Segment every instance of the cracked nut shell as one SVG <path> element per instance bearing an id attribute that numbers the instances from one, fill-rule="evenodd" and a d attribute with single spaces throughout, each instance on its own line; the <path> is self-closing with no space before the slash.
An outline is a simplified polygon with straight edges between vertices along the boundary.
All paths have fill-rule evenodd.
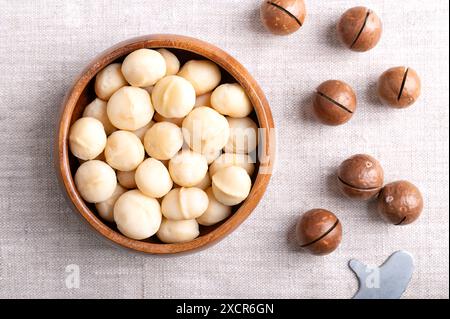
<path id="1" fill-rule="evenodd" d="M 313 209 L 302 215 L 299 219 L 296 226 L 296 233 L 298 244 L 310 253 L 314 255 L 327 255 L 334 251 L 340 244 L 342 237 L 342 226 L 338 218 L 330 211 L 323 209 Z"/>
<path id="2" fill-rule="evenodd" d="M 263 23 L 270 32 L 277 35 L 288 35 L 297 31 L 304 23 L 306 12 L 305 4 L 303 0 L 266 0 L 262 2 L 260 10 L 260 16 Z"/>
<path id="3" fill-rule="evenodd" d="M 316 90 L 313 106 L 315 114 L 320 121 L 325 124 L 335 126 L 343 124 L 350 120 L 356 110 L 357 104 L 357 99 L 354 90 L 347 84 L 341 81 L 335 80 L 330 80 L 321 84 Z"/>
<path id="4" fill-rule="evenodd" d="M 337 28 L 338 36 L 342 43 L 350 49 L 359 52 L 365 52 L 375 47 L 381 38 L 382 30 L 382 24 L 380 18 L 371 10 L 365 7 L 355 7 L 346 11 L 341 17 L 338 23 Z"/>
<path id="5" fill-rule="evenodd" d="M 407 181 L 397 181 L 386 185 L 383 189 L 382 189 L 378 198 L 378 212 L 386 221 L 395 225 L 406 225 L 411 223 L 418 219 L 422 212 L 423 208 L 423 198 L 419 189 L 411 183 Z"/>
<path id="6" fill-rule="evenodd" d="M 338 179 L 339 187 L 344 195 L 350 198 L 365 200 L 373 199 L 380 191 L 383 186 L 384 178 L 384 174 L 383 169 L 378 161 L 370 155 L 362 154 L 357 154 L 345 160 L 340 166 L 338 170 Z"/>
<path id="7" fill-rule="evenodd" d="M 395 108 L 406 108 L 414 104 L 421 94 L 421 81 L 419 76 L 416 71 L 411 68 L 402 66 L 398 67 L 390 68 L 381 75 L 378 81 L 377 92 L 381 101 L 385 104 Z"/>

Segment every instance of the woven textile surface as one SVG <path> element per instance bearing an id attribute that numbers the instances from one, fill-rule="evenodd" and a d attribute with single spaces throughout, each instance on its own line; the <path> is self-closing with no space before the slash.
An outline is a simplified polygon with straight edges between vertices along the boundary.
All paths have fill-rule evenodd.
<path id="1" fill-rule="evenodd" d="M 75 298 L 187 298 L 191 297 L 268 298 L 349 298 L 357 291 L 357 281 L 347 265 L 349 259 L 356 258 L 368 264 L 380 264 L 394 251 L 405 249 L 414 255 L 416 268 L 404 298 L 449 298 L 449 20 L 448 1 L 388 0 L 357 1 L 343 0 L 307 1 L 308 15 L 303 29 L 288 38 L 268 34 L 259 22 L 259 0 L 152 0 L 108 1 L 0 0 L 0 297 Z M 56 178 L 52 156 L 52 147 L 60 104 L 76 75 L 100 52 L 118 42 L 132 37 L 152 33 L 172 33 L 193 36 L 217 45 L 238 59 L 258 81 L 270 102 L 277 130 L 277 163 L 271 183 L 260 205 L 237 230 L 218 244 L 201 252 L 180 257 L 151 257 L 119 250 L 104 243 L 79 219 L 66 202 Z M 378 217 L 373 203 L 357 202 L 343 198 L 337 189 L 336 168 L 342 160 L 355 153 L 369 153 L 379 159 L 384 168 L 387 182 L 402 179 L 410 180 L 422 190 L 425 202 L 423 216 L 411 226 L 399 227 L 387 225 Z M 293 243 L 293 226 L 299 214 L 315 207 L 323 207 L 333 211 L 340 217 L 344 227 L 343 242 L 336 252 L 326 257 L 314 257 L 300 252 Z M 338 127 L 320 125 L 311 114 L 311 96 L 317 86 L 326 79 L 341 79 L 355 87 L 359 101 L 357 113 L 348 124 Z M 335 34 L 335 24 L 346 8 L 365 4 L 378 13 L 384 24 L 384 32 L 380 43 L 374 50 L 363 54 L 353 53 L 340 45 Z M 385 69 L 398 65 L 411 66 L 420 74 L 423 82 L 423 93 L 418 102 L 409 109 L 396 110 L 380 105 L 375 92 L 376 80 Z M 67 289 L 68 265 L 78 265 L 80 273 L 79 289 Z"/>

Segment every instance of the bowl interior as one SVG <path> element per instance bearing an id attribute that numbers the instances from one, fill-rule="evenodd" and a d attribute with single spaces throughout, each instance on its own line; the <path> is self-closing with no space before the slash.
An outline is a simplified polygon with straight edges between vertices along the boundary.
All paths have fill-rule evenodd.
<path id="1" fill-rule="evenodd" d="M 251 155 L 255 160 L 255 172 L 252 177 L 252 190 L 247 200 L 233 208 L 233 214 L 227 219 L 212 226 L 200 226 L 200 236 L 191 242 L 175 244 L 164 244 L 155 236 L 142 241 L 133 240 L 121 235 L 114 223 L 109 223 L 102 220 L 96 212 L 95 205 L 86 203 L 80 199 L 79 193 L 75 199 L 71 198 L 78 210 L 85 211 L 81 213 L 89 223 L 107 238 L 122 246 L 147 253 L 177 253 L 191 250 L 206 246 L 222 238 L 236 227 L 250 214 L 262 195 L 268 182 L 269 174 L 259 175 L 260 161 L 256 153 Z M 80 92 L 73 106 L 70 118 L 69 127 L 82 116 L 84 109 L 96 96 L 94 90 L 95 74 L 108 65 L 115 62 L 121 62 L 127 54 L 138 48 L 131 46 L 124 50 L 122 46 L 121 53 L 109 59 L 101 59 L 103 65 L 93 64 L 97 67 L 97 71 L 87 76 L 90 77 Z M 253 87 L 253 83 L 247 83 L 245 74 L 239 79 L 232 75 L 223 67 L 222 60 L 218 58 L 212 59 L 186 49 L 176 48 L 175 45 L 166 46 L 149 43 L 139 46 L 155 49 L 166 47 L 177 56 L 182 66 L 187 61 L 193 59 L 209 59 L 219 65 L 222 75 L 222 83 L 229 83 L 238 82 L 247 90 Z M 247 92 L 255 108 L 250 117 L 262 128 L 273 124 L 268 105 L 255 105 L 255 103 L 267 103 L 263 97 L 256 95 L 257 100 L 252 92 Z M 69 185 L 73 186 L 73 177 L 80 163 L 71 153 L 67 151 L 68 169 L 70 170 Z M 92 70 L 92 66 L 83 74 L 88 74 Z M 259 118 L 263 115 L 263 126 Z M 236 73 L 239 77 L 242 73 Z M 73 191 L 78 193 L 75 188 Z"/>

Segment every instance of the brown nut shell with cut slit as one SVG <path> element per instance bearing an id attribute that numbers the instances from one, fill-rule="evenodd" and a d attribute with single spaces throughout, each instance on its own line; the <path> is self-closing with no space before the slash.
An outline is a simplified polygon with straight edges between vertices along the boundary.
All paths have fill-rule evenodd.
<path id="1" fill-rule="evenodd" d="M 338 218 L 330 211 L 323 209 L 313 209 L 302 215 L 299 219 L 296 226 L 296 234 L 298 245 L 313 255 L 327 255 L 334 251 L 340 244 L 342 237 L 342 226 Z"/>
<path id="2" fill-rule="evenodd" d="M 382 24 L 380 18 L 371 10 L 365 7 L 355 7 L 346 11 L 341 17 L 337 26 L 337 30 L 339 38 L 343 44 L 353 51 L 362 52 L 368 51 L 376 46 L 381 38 L 382 30 Z"/>
<path id="3" fill-rule="evenodd" d="M 356 110 L 357 104 L 357 100 L 355 92 L 349 85 L 344 82 L 336 80 L 329 80 L 322 83 L 316 90 L 313 105 L 315 115 L 324 124 L 335 126 L 343 124 L 350 120 Z"/>
<path id="4" fill-rule="evenodd" d="M 379 213 L 386 221 L 395 225 L 406 225 L 411 223 L 418 219 L 422 212 L 423 208 L 423 198 L 419 189 L 411 183 L 407 181 L 397 181 L 386 185 L 383 189 L 382 189 L 378 198 L 378 203 L 377 207 Z"/>
<path id="5" fill-rule="evenodd" d="M 390 68 L 381 75 L 378 81 L 377 92 L 380 99 L 383 103 L 394 108 L 407 108 L 416 102 L 421 93 L 421 81 L 419 76 L 415 70 L 411 68 L 401 66 L 399 67 Z"/>
<path id="6" fill-rule="evenodd" d="M 303 0 L 264 0 L 261 5 L 260 14 L 261 19 L 265 27 L 272 33 L 278 35 L 288 35 L 294 33 L 303 25 L 306 15 L 306 8 Z"/>
<path id="7" fill-rule="evenodd" d="M 369 200 L 375 197 L 380 191 L 383 186 L 384 178 L 384 172 L 378 160 L 369 155 L 363 154 L 357 154 L 345 160 L 340 166 L 338 170 L 338 179 L 339 187 L 343 194 L 350 198 L 365 200 Z"/>

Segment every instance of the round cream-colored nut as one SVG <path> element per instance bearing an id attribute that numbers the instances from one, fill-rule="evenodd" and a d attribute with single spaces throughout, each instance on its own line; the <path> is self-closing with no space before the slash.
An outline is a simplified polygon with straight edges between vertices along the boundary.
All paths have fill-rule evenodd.
<path id="1" fill-rule="evenodd" d="M 83 113 L 83 117 L 91 117 L 95 118 L 101 122 L 107 135 L 109 135 L 115 131 L 117 130 L 112 124 L 109 119 L 107 115 L 107 103 L 104 101 L 98 98 L 97 98 L 87 106 L 86 107 Z"/>
<path id="2" fill-rule="evenodd" d="M 135 170 L 131 170 L 133 171 L 117 171 L 117 178 L 120 185 L 128 189 L 133 189 L 137 188 L 136 182 L 135 179 Z"/>
<path id="3" fill-rule="evenodd" d="M 197 184 L 192 187 L 195 187 L 204 190 L 211 186 L 211 178 L 209 174 L 205 174 L 205 177 Z"/>
<path id="4" fill-rule="evenodd" d="M 131 171 L 136 169 L 140 163 L 144 160 L 145 154 L 144 148 L 139 138 L 131 132 L 125 131 L 116 131 L 109 136 L 106 144 L 105 153 L 106 162 L 112 167 L 121 171 Z"/>
<path id="5" fill-rule="evenodd" d="M 206 226 L 210 226 L 220 222 L 230 216 L 232 212 L 231 206 L 227 206 L 219 202 L 214 195 L 211 187 L 206 190 L 209 200 L 209 204 L 206 210 L 201 216 L 197 218 L 197 222 L 201 225 Z"/>
<path id="6" fill-rule="evenodd" d="M 184 119 L 183 117 L 181 118 L 168 118 L 164 117 L 158 113 L 156 112 L 155 111 L 154 117 L 155 118 L 153 118 L 155 122 L 169 122 L 174 124 L 180 127 L 182 126 L 182 123 Z"/>
<path id="7" fill-rule="evenodd" d="M 104 162 L 96 160 L 91 160 L 80 165 L 75 174 L 75 184 L 82 198 L 87 202 L 92 203 L 96 203 L 104 201 L 111 197 L 117 185 L 116 174 L 112 168 Z"/>
<path id="8" fill-rule="evenodd" d="M 183 145 L 183 137 L 182 130 L 176 125 L 172 123 L 166 122 L 159 122 L 154 125 L 150 130 L 148 130 L 144 138 L 144 144 L 146 152 L 152 157 L 161 160 L 168 160 L 175 156 L 182 147 Z"/>
<path id="9" fill-rule="evenodd" d="M 178 185 L 184 187 L 191 187 L 201 182 L 208 170 L 207 162 L 205 157 L 198 153 L 186 150 L 182 150 L 169 161 L 169 171 L 173 181 Z"/>
<path id="10" fill-rule="evenodd" d="M 170 175 L 167 169 L 164 164 L 157 160 L 152 158 L 148 158 L 140 164 L 136 170 L 135 177 L 136 184 L 139 190 L 144 194 L 151 197 L 156 198 L 160 198 L 164 196 L 172 189 L 173 185 Z"/>
<path id="11" fill-rule="evenodd" d="M 258 126 L 253 120 L 248 117 L 240 118 L 233 118 L 229 117 L 227 118 L 230 128 L 230 136 L 228 141 L 224 148 L 225 152 L 234 153 L 250 153 L 255 150 L 258 144 Z"/>
<path id="12" fill-rule="evenodd" d="M 237 83 L 231 84 L 223 84 L 216 88 L 213 92 L 211 96 L 211 104 L 213 108 L 223 115 L 227 115 L 231 117 L 240 118 L 248 116 L 252 112 L 253 108 L 251 103 L 243 88 Z"/>
<path id="13" fill-rule="evenodd" d="M 207 160 L 208 165 L 209 165 L 215 161 L 218 157 L 222 155 L 222 149 L 218 150 L 214 150 L 205 154 L 203 154 Z"/>
<path id="14" fill-rule="evenodd" d="M 209 168 L 209 173 L 211 177 L 217 172 L 222 169 L 231 166 L 237 166 L 241 167 L 246 170 L 246 171 L 250 177 L 253 173 L 255 168 L 254 160 L 248 155 L 244 154 L 224 153 L 211 164 Z"/>
<path id="15" fill-rule="evenodd" d="M 118 184 L 117 184 L 116 188 L 113 193 L 112 196 L 105 201 L 101 202 L 95 204 L 97 211 L 101 218 L 109 222 L 114 222 L 114 205 L 117 200 L 121 195 L 127 191 L 127 190 Z"/>
<path id="16" fill-rule="evenodd" d="M 211 91 L 218 86 L 221 80 L 221 73 L 219 67 L 214 63 L 210 61 L 206 60 L 192 60 L 185 63 L 179 72 L 178 75 L 184 78 L 190 82 L 193 86 L 195 90 L 197 96 L 202 95 Z"/>
<path id="17" fill-rule="evenodd" d="M 251 188 L 251 179 L 244 168 L 237 166 L 230 166 L 220 170 L 212 176 L 212 188 L 216 199 L 223 204 L 229 206 L 233 206 L 238 204 L 245 200 L 248 196 Z"/>
<path id="18" fill-rule="evenodd" d="M 161 206 L 162 214 L 167 218 L 173 220 L 183 220 L 194 219 L 202 215 L 206 210 L 208 206 L 208 197 L 204 191 L 198 188 L 193 187 L 191 188 L 185 188 L 176 188 L 172 190 L 163 198 Z"/>
<path id="19" fill-rule="evenodd" d="M 90 160 L 95 158 L 101 154 L 105 148 L 107 137 L 102 123 L 97 119 L 90 117 L 84 117 L 79 119 L 71 126 L 69 136 L 69 143 L 70 149 L 73 155 L 82 160 Z"/>
<path id="20" fill-rule="evenodd" d="M 158 49 L 157 52 L 158 52 L 162 55 L 165 60 L 166 64 L 166 75 L 173 75 L 177 74 L 180 68 L 180 63 L 178 59 L 175 54 L 166 49 Z"/>
<path id="21" fill-rule="evenodd" d="M 105 163 L 106 159 L 103 151 L 101 154 L 94 158 L 94 160 L 97 160 L 104 161 Z M 78 159 L 79 164 L 82 164 L 88 161 L 89 160 L 86 160 Z"/>
<path id="22" fill-rule="evenodd" d="M 150 123 L 139 129 L 132 132 L 141 140 L 142 143 L 144 143 L 144 139 L 145 135 L 150 128 L 156 123 L 152 121 Z"/>
<path id="23" fill-rule="evenodd" d="M 95 82 L 95 91 L 97 96 L 102 100 L 106 101 L 118 90 L 128 84 L 121 71 L 122 64 L 118 63 L 114 63 L 109 65 L 99 72 L 96 77 Z"/>
<path id="24" fill-rule="evenodd" d="M 225 146 L 229 138 L 230 130 L 228 122 L 226 118 L 210 107 L 198 107 L 193 110 L 184 120 L 182 125 L 184 138 L 189 147 L 196 152 L 204 154 L 215 154 Z"/>
<path id="25" fill-rule="evenodd" d="M 157 233 L 157 237 L 164 243 L 174 243 L 187 242 L 193 240 L 199 236 L 199 225 L 195 219 L 191 220 L 181 220 L 179 221 L 163 218 L 160 228 Z"/>
<path id="26" fill-rule="evenodd" d="M 134 131 L 139 129 L 150 123 L 154 113 L 154 110 L 151 101 L 150 96 L 146 90 L 134 87 L 127 86 L 118 90 L 110 99 L 107 104 L 107 111 L 108 117 L 113 125 L 118 128 L 124 130 Z"/>
<path id="27" fill-rule="evenodd" d="M 166 63 L 164 57 L 157 51 L 149 49 L 139 49 L 129 54 L 122 63 L 122 73 L 127 81 L 133 86 L 138 87 L 146 87 L 154 85 L 155 83 L 166 75 Z"/>
<path id="28" fill-rule="evenodd" d="M 160 227 L 162 219 L 162 216 L 159 202 L 155 199 L 147 196 L 138 190 L 132 190 L 121 195 L 114 205 L 114 219 L 120 232 L 131 239 L 142 240 L 150 237 L 156 233 Z"/>
<path id="29" fill-rule="evenodd" d="M 173 75 L 165 77 L 155 84 L 152 94 L 152 101 L 156 111 L 161 115 L 167 118 L 181 118 L 186 116 L 193 109 L 195 102 L 195 91 L 190 82 L 179 76 Z"/>
<path id="30" fill-rule="evenodd" d="M 211 107 L 211 96 L 212 92 L 210 92 L 196 97 L 195 107 L 199 107 L 204 106 Z"/>

